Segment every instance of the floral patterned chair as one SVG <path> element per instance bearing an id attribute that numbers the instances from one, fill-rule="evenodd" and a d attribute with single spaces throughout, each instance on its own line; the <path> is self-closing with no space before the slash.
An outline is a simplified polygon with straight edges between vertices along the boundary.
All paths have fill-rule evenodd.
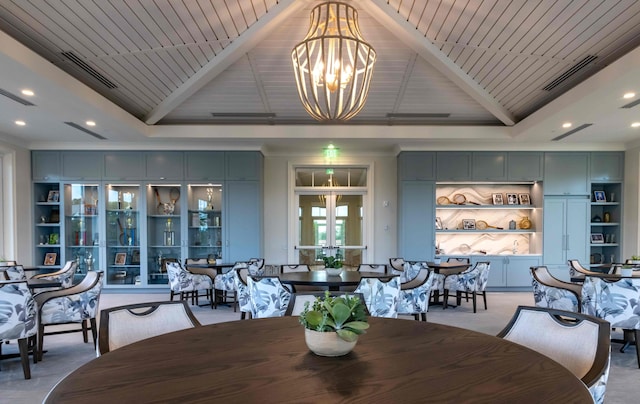
<path id="1" fill-rule="evenodd" d="M 248 262 L 239 261 L 234 264 L 232 269 L 224 273 L 216 275 L 214 279 L 214 288 L 217 293 L 220 297 L 220 300 L 226 302 L 230 296 L 232 300 L 231 302 L 234 308 L 235 313 L 237 309 L 237 292 L 236 281 L 234 272 L 238 269 L 245 268 L 249 268 L 249 273 L 259 274 L 258 273 L 257 265 L 248 263 Z"/>
<path id="2" fill-rule="evenodd" d="M 249 274 L 249 268 L 238 268 L 230 272 L 233 272 L 235 286 L 237 291 L 238 303 L 239 309 L 241 313 L 241 319 L 245 319 L 248 313 L 250 319 L 251 317 L 251 304 L 249 291 L 247 278 Z"/>
<path id="3" fill-rule="evenodd" d="M 582 288 L 582 313 L 600 318 L 609 322 L 611 327 L 623 329 L 624 340 L 613 340 L 624 344 L 620 351 L 624 352 L 628 345 L 635 344 L 639 369 L 640 367 L 640 327 L 640 278 L 623 278 L 616 280 L 608 280 L 602 277 L 586 276 Z"/>
<path id="4" fill-rule="evenodd" d="M 51 335 L 69 332 L 70 331 L 58 331 L 45 333 L 45 326 L 64 324 L 80 323 L 83 328 L 71 331 L 83 331 L 84 342 L 88 343 L 87 320 L 91 325 L 91 331 L 95 346 L 97 342 L 97 335 L 96 318 L 103 282 L 104 272 L 89 271 L 80 283 L 69 288 L 39 293 L 34 297 L 37 305 L 38 319 L 38 360 L 42 360 L 43 348 L 43 336 Z"/>
<path id="5" fill-rule="evenodd" d="M 392 272 L 394 270 L 399 272 L 404 271 L 405 260 L 402 258 L 399 257 L 395 258 L 390 258 L 389 261 Z"/>
<path id="6" fill-rule="evenodd" d="M 603 403 L 610 364 L 610 327 L 609 323 L 593 316 L 572 312 L 547 308 L 519 306 L 510 322 L 497 336 L 529 348 L 548 356 L 568 369 L 588 387 L 595 403 Z"/>
<path id="7" fill-rule="evenodd" d="M 403 283 L 408 282 L 417 277 L 420 271 L 420 270 L 429 268 L 426 261 L 406 261 L 403 266 L 403 268 L 401 271 L 394 268 L 391 269 L 391 273 L 400 276 L 400 282 Z"/>
<path id="8" fill-rule="evenodd" d="M 398 312 L 398 301 L 400 293 L 400 276 L 394 276 L 385 282 L 378 278 L 374 277 L 363 277 L 354 292 L 363 294 L 367 307 L 372 317 L 378 317 L 397 318 Z"/>
<path id="9" fill-rule="evenodd" d="M 538 307 L 545 307 L 575 312 L 581 312 L 581 295 L 582 285 L 565 282 L 553 277 L 546 266 L 538 266 L 536 267 L 531 267 L 532 281 L 535 305 Z"/>
<path id="10" fill-rule="evenodd" d="M 12 282 L 0 283 L 0 352 L 4 341 L 12 340 L 18 340 L 18 344 L 23 371 L 25 379 L 30 379 L 31 375 L 28 357 L 29 351 L 34 352 L 33 359 L 35 364 L 37 362 L 36 343 L 37 324 L 36 321 L 36 305 L 31 292 L 28 287 L 26 281 L 14 281 Z"/>
<path id="11" fill-rule="evenodd" d="M 74 276 L 78 267 L 76 261 L 67 261 L 63 267 L 58 271 L 51 273 L 34 275 L 31 279 L 42 279 L 62 282 L 60 287 L 46 288 L 47 289 L 41 288 L 37 292 L 42 292 L 46 291 L 53 290 L 65 289 L 71 287 L 73 283 Z"/>
<path id="12" fill-rule="evenodd" d="M 173 301 L 174 296 L 179 293 L 181 300 L 190 297 L 192 298 L 192 304 L 198 305 L 199 291 L 204 290 L 206 294 L 210 299 L 212 307 L 214 303 L 213 294 L 213 283 L 210 277 L 204 274 L 196 274 L 182 268 L 179 262 L 167 262 L 166 265 L 170 288 L 170 300 Z"/>
<path id="13" fill-rule="evenodd" d="M 265 277 L 257 278 L 250 275 L 247 277 L 251 308 L 251 317 L 254 318 L 280 317 L 284 316 L 290 300 L 291 294 L 282 284 L 277 276 L 273 277 Z"/>
<path id="14" fill-rule="evenodd" d="M 490 262 L 477 262 L 474 267 L 458 274 L 448 275 L 445 280 L 444 291 L 444 303 L 443 308 L 447 308 L 449 295 L 453 292 L 456 292 L 457 305 L 460 305 L 463 292 L 472 293 L 473 313 L 477 313 L 476 306 L 477 308 L 476 300 L 477 294 L 482 294 L 484 303 L 485 310 L 487 309 L 486 292 L 486 287 L 488 279 L 490 267 Z"/>
<path id="15" fill-rule="evenodd" d="M 5 269 L 2 273 L 5 280 L 15 281 L 26 280 L 26 275 L 24 269 L 22 265 L 15 264 L 15 262 L 12 263 L 15 265 L 4 265 Z"/>
<path id="16" fill-rule="evenodd" d="M 426 321 L 426 314 L 428 310 L 432 284 L 435 278 L 435 273 L 427 268 L 422 268 L 414 280 L 401 284 L 400 292 L 398 302 L 398 314 L 413 315 L 416 320 L 420 320 L 421 316 L 422 321 Z"/>
<path id="17" fill-rule="evenodd" d="M 434 294 L 434 301 L 437 301 L 440 295 L 444 295 L 444 290 L 445 280 L 447 276 L 452 275 L 460 274 L 459 269 L 442 270 L 441 268 L 440 272 L 435 274 L 434 280 L 432 284 L 432 291 Z M 451 257 L 447 259 L 447 263 L 457 263 L 470 264 L 470 258 L 465 258 Z M 468 302 L 468 294 L 466 294 L 466 299 Z"/>

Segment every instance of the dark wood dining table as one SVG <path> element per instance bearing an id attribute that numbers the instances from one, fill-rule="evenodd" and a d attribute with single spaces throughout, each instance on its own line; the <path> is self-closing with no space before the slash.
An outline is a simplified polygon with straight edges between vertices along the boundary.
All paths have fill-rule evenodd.
<path id="1" fill-rule="evenodd" d="M 341 274 L 333 276 L 328 274 L 325 270 L 313 270 L 315 271 L 293 272 L 285 273 L 278 275 L 281 283 L 293 286 L 294 290 L 296 285 L 323 287 L 327 287 L 331 291 L 338 291 L 342 287 L 357 286 L 363 277 L 375 277 L 386 280 L 398 275 L 390 274 L 385 274 L 372 272 L 356 271 L 351 271 L 343 270 Z"/>
<path id="2" fill-rule="evenodd" d="M 304 331 L 296 316 L 220 323 L 167 334 L 138 342 L 108 353 L 85 364 L 61 380 L 48 394 L 45 403 L 146 403 L 150 402 L 203 403 L 215 402 L 254 403 L 347 402 L 351 403 L 498 402 L 591 403 L 591 397 L 585 385 L 567 369 L 549 358 L 530 349 L 490 335 L 439 324 L 398 319 L 370 318 L 370 329 L 360 337 L 353 351 L 342 357 L 319 357 L 309 351 L 304 341 Z"/>

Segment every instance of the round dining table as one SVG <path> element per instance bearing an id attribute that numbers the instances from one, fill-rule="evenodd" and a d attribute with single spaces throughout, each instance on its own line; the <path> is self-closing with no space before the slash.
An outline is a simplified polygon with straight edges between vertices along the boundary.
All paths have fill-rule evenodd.
<path id="1" fill-rule="evenodd" d="M 227 402 L 236 403 L 367 402 L 403 403 L 502 402 L 586 403 L 592 401 L 586 386 L 567 369 L 549 358 L 525 347 L 487 334 L 439 324 L 399 319 L 369 318 L 370 328 L 359 339 L 353 351 L 343 357 L 320 357 L 310 352 L 305 343 L 304 330 L 295 316 L 219 323 L 166 334 L 137 342 L 110 352 L 85 364 L 60 381 L 45 398 L 45 403 L 136 403 L 161 402 L 194 403 Z"/>
<path id="2" fill-rule="evenodd" d="M 283 273 L 278 275 L 281 283 L 291 285 L 295 288 L 296 285 L 312 286 L 319 287 L 326 287 L 331 291 L 338 291 L 342 287 L 357 286 L 363 277 L 375 277 L 386 281 L 394 276 L 399 276 L 394 274 L 386 274 L 373 272 L 355 271 L 351 271 L 343 270 L 340 275 L 330 275 L 324 270 L 313 270 L 315 271 L 293 272 Z"/>

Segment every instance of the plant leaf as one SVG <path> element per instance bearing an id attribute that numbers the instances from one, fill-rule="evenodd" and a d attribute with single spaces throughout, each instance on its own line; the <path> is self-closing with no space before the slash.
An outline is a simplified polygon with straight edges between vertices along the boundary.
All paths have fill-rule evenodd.
<path id="1" fill-rule="evenodd" d="M 336 324 L 337 328 L 342 328 L 342 325 L 350 318 L 351 312 L 348 306 L 342 303 L 338 302 L 332 307 L 331 314 Z"/>
<path id="2" fill-rule="evenodd" d="M 342 328 L 351 328 L 357 330 L 364 330 L 368 329 L 370 325 L 366 322 L 358 321 L 354 321 L 343 324 Z"/>
<path id="3" fill-rule="evenodd" d="M 358 337 L 358 334 L 357 334 L 352 331 L 345 329 L 340 329 L 336 331 L 336 332 L 340 338 L 344 340 L 344 341 L 351 342 L 356 341 Z"/>
<path id="4" fill-rule="evenodd" d="M 323 314 L 318 311 L 311 311 L 307 312 L 305 317 L 307 321 L 307 323 L 313 327 L 314 327 L 318 326 L 321 322 L 323 318 Z"/>

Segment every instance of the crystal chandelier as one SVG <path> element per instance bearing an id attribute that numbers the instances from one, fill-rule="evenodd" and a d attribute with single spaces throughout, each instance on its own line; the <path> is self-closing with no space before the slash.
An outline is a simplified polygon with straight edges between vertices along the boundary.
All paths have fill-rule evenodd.
<path id="1" fill-rule="evenodd" d="M 347 4 L 339 2 L 325 2 L 313 8 L 310 17 L 310 28 L 304 40 L 295 46 L 292 52 L 292 59 L 298 93 L 305 110 L 318 121 L 344 121 L 352 118 L 362 109 L 365 104 L 376 58 L 376 52 L 362 37 L 358 23 L 358 15 L 355 8 Z"/>

